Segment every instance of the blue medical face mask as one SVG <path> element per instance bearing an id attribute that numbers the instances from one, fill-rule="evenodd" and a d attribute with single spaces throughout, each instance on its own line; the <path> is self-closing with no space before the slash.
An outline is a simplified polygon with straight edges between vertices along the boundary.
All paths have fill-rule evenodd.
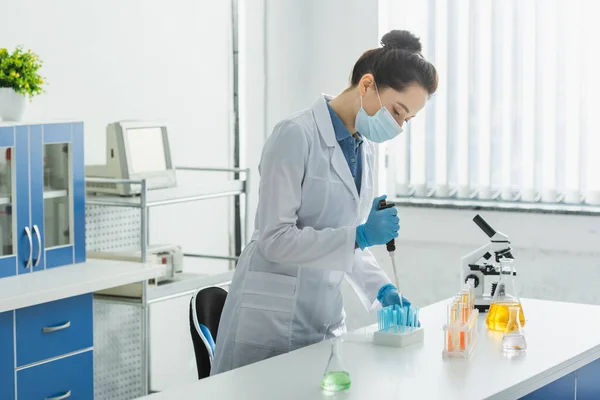
<path id="1" fill-rule="evenodd" d="M 362 95 L 361 98 L 361 106 L 357 114 L 355 122 L 355 126 L 359 134 L 365 137 L 369 140 L 377 143 L 381 143 L 393 139 L 404 131 L 387 109 L 382 104 L 376 87 L 376 91 L 381 107 L 374 116 L 369 116 L 362 106 Z"/>

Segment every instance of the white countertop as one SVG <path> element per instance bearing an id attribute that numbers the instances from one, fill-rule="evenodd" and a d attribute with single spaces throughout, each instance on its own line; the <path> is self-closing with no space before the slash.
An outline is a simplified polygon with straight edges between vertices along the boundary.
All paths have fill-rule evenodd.
<path id="1" fill-rule="evenodd" d="M 511 359 L 505 358 L 500 351 L 501 334 L 487 331 L 484 313 L 480 318 L 478 343 L 470 359 L 443 359 L 441 353 L 443 345 L 442 325 L 445 321 L 445 301 L 422 308 L 420 317 L 425 330 L 424 342 L 401 349 L 376 346 L 370 342 L 369 332 L 375 330 L 374 325 L 347 335 L 342 351 L 344 361 L 352 379 L 350 392 L 334 397 L 346 399 L 443 399 L 448 400 L 517 399 L 595 360 L 600 357 L 600 306 L 527 299 L 523 299 L 522 304 L 527 322 L 525 327 L 528 349 L 524 356 Z M 149 400 L 216 398 L 220 400 L 247 399 L 325 399 L 330 398 L 320 390 L 320 383 L 329 355 L 330 343 L 324 342 L 187 385 L 177 389 L 143 397 Z M 556 325 L 558 319 L 563 323 Z"/>
<path id="2" fill-rule="evenodd" d="M 216 274 L 204 274 L 188 273 L 184 272 L 176 275 L 172 280 L 162 282 L 157 286 L 149 286 L 148 291 L 148 302 L 152 303 L 168 299 L 175 296 L 179 296 L 185 293 L 195 293 L 201 288 L 219 285 L 229 284 L 233 278 L 234 270 Z"/>
<path id="3" fill-rule="evenodd" d="M 21 308 L 74 296 L 123 285 L 138 282 L 157 277 L 165 273 L 166 267 L 162 265 L 104 260 L 89 260 L 87 262 L 31 273 L 0 279 L 0 312 Z"/>

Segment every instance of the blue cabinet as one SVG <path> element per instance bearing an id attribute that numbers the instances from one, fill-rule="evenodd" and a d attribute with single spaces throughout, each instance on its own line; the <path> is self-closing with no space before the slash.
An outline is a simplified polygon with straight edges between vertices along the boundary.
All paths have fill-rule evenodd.
<path id="1" fill-rule="evenodd" d="M 576 371 L 577 381 L 577 393 L 576 400 L 596 400 L 600 398 L 600 359 L 587 365 Z"/>
<path id="2" fill-rule="evenodd" d="M 87 294 L 16 310 L 16 356 L 17 367 L 20 367 L 61 355 L 93 347 L 93 301 L 92 294 Z"/>
<path id="3" fill-rule="evenodd" d="M 0 400 L 22 400 L 59 398 L 80 399 L 93 399 L 93 329 L 92 325 L 93 307 L 93 294 L 82 295 L 24 308 L 0 314 Z"/>
<path id="4" fill-rule="evenodd" d="M 29 273 L 85 261 L 85 201 L 83 123 L 22 124 L 0 123 L 0 278 Z M 35 306 L 0 313 L 0 399 L 26 399 L 60 398 L 69 395 L 69 399 L 93 399 L 93 316 L 92 293 Z"/>
<path id="5" fill-rule="evenodd" d="M 573 372 L 561 378 L 560 378 L 541 388 L 521 398 L 521 400 L 558 400 L 575 399 L 576 386 L 575 381 L 576 372 Z"/>
<path id="6" fill-rule="evenodd" d="M 522 400 L 563 400 L 567 399 L 588 400 L 595 400 L 600 399 L 600 359 L 590 363 L 575 371 L 543 387 L 528 395 L 522 397 Z"/>
<path id="7" fill-rule="evenodd" d="M 0 399 L 14 399 L 15 388 L 14 385 L 15 381 L 14 352 L 14 340 L 13 317 L 13 311 L 0 313 Z"/>
<path id="8" fill-rule="evenodd" d="M 93 382 L 93 359 L 92 350 L 88 351 L 32 367 L 17 371 L 17 392 L 19 400 L 50 399 L 89 400 L 94 399 Z"/>
<path id="9" fill-rule="evenodd" d="M 0 254 L 0 278 L 17 274 L 27 273 L 85 261 L 85 201 L 83 123 L 53 123 L 36 125 L 0 125 L 0 227 L 2 232 Z"/>

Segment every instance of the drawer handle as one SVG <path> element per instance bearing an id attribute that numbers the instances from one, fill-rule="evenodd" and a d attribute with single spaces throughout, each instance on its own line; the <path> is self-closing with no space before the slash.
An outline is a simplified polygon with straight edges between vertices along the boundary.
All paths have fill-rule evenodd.
<path id="1" fill-rule="evenodd" d="M 33 225 L 33 230 L 36 235 L 38 243 L 38 253 L 37 258 L 33 266 L 33 267 L 37 267 L 39 265 L 41 258 L 42 248 L 41 237 L 39 229 L 37 225 Z"/>
<path id="2" fill-rule="evenodd" d="M 33 242 L 32 238 L 31 231 L 27 225 L 25 228 L 25 232 L 27 235 L 29 243 L 29 257 L 26 265 L 25 268 L 29 268 L 30 267 L 32 262 L 33 248 Z"/>
<path id="3" fill-rule="evenodd" d="M 44 327 L 42 330 L 43 333 L 49 333 L 58 331 L 66 329 L 70 327 L 71 323 L 70 321 L 67 322 L 63 324 L 63 325 L 51 327 Z"/>
<path id="4" fill-rule="evenodd" d="M 44 400 L 63 400 L 68 398 L 71 397 L 71 392 L 70 390 L 64 394 L 60 396 L 54 397 L 45 398 Z"/>

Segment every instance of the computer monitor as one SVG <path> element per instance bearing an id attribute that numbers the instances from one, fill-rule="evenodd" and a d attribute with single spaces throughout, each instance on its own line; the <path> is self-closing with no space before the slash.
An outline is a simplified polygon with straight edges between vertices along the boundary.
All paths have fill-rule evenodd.
<path id="1" fill-rule="evenodd" d="M 167 128 L 165 124 L 136 121 L 120 121 L 108 125 L 106 130 L 107 140 L 107 165 L 100 165 L 86 166 L 86 177 L 138 180 L 146 179 L 148 190 L 172 187 L 176 186 L 176 174 L 171 155 Z M 141 184 L 121 184 L 98 182 L 87 182 L 88 191 L 128 196 L 140 194 L 141 190 Z"/>

